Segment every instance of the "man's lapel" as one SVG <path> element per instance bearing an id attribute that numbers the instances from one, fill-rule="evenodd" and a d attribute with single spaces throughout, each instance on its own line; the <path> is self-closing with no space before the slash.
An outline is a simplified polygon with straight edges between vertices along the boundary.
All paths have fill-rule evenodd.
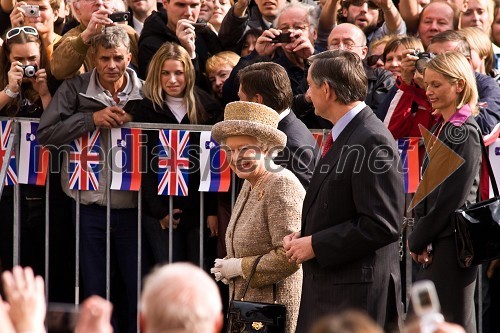
<path id="1" fill-rule="evenodd" d="M 340 134 L 324 157 L 321 157 L 315 169 L 308 188 L 304 201 L 302 215 L 302 219 L 303 223 L 313 203 L 314 202 L 325 179 L 336 167 L 340 159 L 343 147 L 347 145 L 351 137 L 359 126 L 369 115 L 371 111 L 365 108 L 357 114 Z"/>

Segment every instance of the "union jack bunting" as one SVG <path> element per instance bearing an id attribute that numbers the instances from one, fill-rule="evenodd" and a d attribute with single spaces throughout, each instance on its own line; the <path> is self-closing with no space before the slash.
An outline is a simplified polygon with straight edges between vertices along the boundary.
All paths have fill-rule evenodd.
<path id="1" fill-rule="evenodd" d="M 188 196 L 188 176 L 189 160 L 188 156 L 189 136 L 189 132 L 181 130 L 159 130 L 159 139 L 160 151 L 158 161 L 158 194 L 163 195 Z"/>
<path id="2" fill-rule="evenodd" d="M 100 159 L 99 155 L 100 141 L 100 129 L 95 129 L 97 130 L 85 134 L 80 138 L 74 140 L 70 146 L 71 148 L 69 162 L 69 188 L 75 190 L 98 190 L 99 186 L 98 178 L 99 180 L 99 163 Z"/>
<path id="3" fill-rule="evenodd" d="M 0 121 L 0 169 L 2 167 L 7 148 L 8 142 L 12 129 L 12 120 Z M 12 149 L 4 183 L 6 185 L 13 185 L 17 184 L 18 180 L 17 181 L 16 166 L 15 153 L 14 149 Z"/>

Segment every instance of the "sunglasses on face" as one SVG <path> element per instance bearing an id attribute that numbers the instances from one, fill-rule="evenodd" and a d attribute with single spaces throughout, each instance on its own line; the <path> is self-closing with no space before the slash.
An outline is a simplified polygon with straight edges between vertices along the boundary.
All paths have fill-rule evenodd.
<path id="1" fill-rule="evenodd" d="M 366 62 L 368 66 L 375 66 L 373 65 L 377 64 L 378 60 L 382 60 L 383 63 L 384 61 L 383 55 L 371 55 L 366 58 Z"/>
<path id="2" fill-rule="evenodd" d="M 376 3 L 372 1 L 360 0 L 349 0 L 347 1 L 346 1 L 348 5 L 358 6 L 359 7 L 366 3 L 368 4 L 368 8 L 371 9 L 376 9 L 378 10 L 379 8 Z"/>
<path id="3" fill-rule="evenodd" d="M 13 28 L 8 31 L 6 35 L 6 39 L 8 40 L 18 35 L 22 32 L 23 32 L 26 34 L 28 34 L 33 35 L 38 37 L 39 35 L 36 29 L 32 27 L 28 26 L 22 26 L 24 27 L 19 27 Z"/>

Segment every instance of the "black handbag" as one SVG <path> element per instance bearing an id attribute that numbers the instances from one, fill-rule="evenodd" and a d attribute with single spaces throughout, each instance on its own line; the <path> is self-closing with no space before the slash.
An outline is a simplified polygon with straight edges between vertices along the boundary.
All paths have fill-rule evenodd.
<path id="1" fill-rule="evenodd" d="M 249 277 L 247 281 L 244 293 L 240 301 L 234 300 L 231 301 L 228 312 L 228 333 L 262 332 L 267 333 L 284 333 L 286 322 L 286 306 L 276 303 L 276 284 L 273 284 L 273 297 L 274 303 L 264 303 L 243 301 L 248 289 L 252 278 L 255 272 L 258 263 L 262 257 L 262 255 L 255 260 Z"/>
<path id="2" fill-rule="evenodd" d="M 454 215 L 455 235 L 458 262 L 460 267 L 465 268 L 475 266 L 491 260 L 500 257 L 500 196 L 495 178 L 481 132 L 477 129 L 480 135 L 482 152 L 488 168 L 488 172 L 490 176 L 494 197 L 487 200 L 473 204 L 466 203 L 465 206 L 457 210 Z"/>

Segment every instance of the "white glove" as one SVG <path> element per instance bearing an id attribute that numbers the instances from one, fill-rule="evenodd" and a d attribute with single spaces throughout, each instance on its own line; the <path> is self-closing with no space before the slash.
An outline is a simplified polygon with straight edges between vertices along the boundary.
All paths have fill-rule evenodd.
<path id="1" fill-rule="evenodd" d="M 215 263 L 213 268 L 211 268 L 210 272 L 215 275 L 216 282 L 222 280 L 223 283 L 228 284 L 229 280 L 235 277 L 243 275 L 242 266 L 241 264 L 243 259 L 239 258 L 230 258 L 228 259 L 215 259 Z"/>

